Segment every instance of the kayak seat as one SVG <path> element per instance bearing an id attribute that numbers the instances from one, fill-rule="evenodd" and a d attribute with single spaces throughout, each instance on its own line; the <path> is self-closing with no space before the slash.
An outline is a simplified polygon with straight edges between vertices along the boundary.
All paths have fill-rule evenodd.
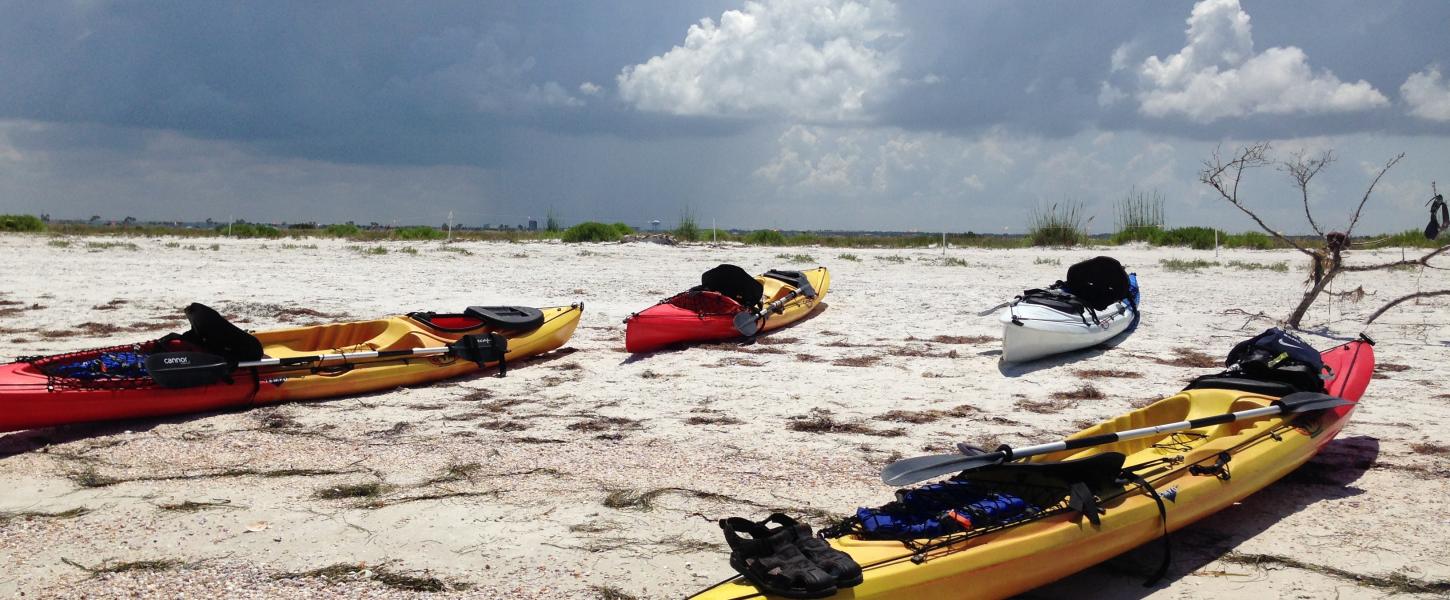
<path id="1" fill-rule="evenodd" d="M 544 323 L 543 313 L 537 308 L 521 306 L 471 306 L 465 309 L 465 315 L 478 319 L 492 329 L 518 330 L 531 329 L 536 329 Z"/>
<path id="2" fill-rule="evenodd" d="M 1072 265 L 1067 271 L 1066 289 L 1089 306 L 1096 310 L 1101 310 L 1130 297 L 1131 282 L 1125 269 L 1117 260 L 1106 256 L 1100 256 Z"/>
<path id="3" fill-rule="evenodd" d="M 190 331 L 182 335 L 182 339 L 202 347 L 208 351 L 222 356 L 234 363 L 260 360 L 263 356 L 262 344 L 255 337 L 234 325 L 213 309 L 199 303 L 192 303 L 183 311 L 191 327 Z"/>
<path id="4" fill-rule="evenodd" d="M 739 303 L 743 307 L 753 310 L 759 307 L 764 289 L 764 285 L 737 265 L 722 264 L 703 273 L 701 277 L 701 284 L 704 289 L 716 292 Z"/>
<path id="5" fill-rule="evenodd" d="M 1196 378 L 1187 385 L 1183 390 L 1202 389 L 1224 389 L 1241 391 L 1273 397 L 1281 397 L 1301 390 L 1292 385 L 1282 382 L 1262 380 L 1240 377 L 1211 375 Z"/>

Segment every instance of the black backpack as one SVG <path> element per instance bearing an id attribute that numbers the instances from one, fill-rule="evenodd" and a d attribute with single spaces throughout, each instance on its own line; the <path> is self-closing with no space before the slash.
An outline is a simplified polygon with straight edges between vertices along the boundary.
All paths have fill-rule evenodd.
<path id="1" fill-rule="evenodd" d="M 1228 353 L 1225 363 L 1228 370 L 1213 377 L 1229 377 L 1290 386 L 1293 390 L 1321 393 L 1325 391 L 1323 374 L 1326 370 L 1319 352 L 1298 336 L 1278 328 L 1271 328 L 1254 337 L 1239 343 Z"/>

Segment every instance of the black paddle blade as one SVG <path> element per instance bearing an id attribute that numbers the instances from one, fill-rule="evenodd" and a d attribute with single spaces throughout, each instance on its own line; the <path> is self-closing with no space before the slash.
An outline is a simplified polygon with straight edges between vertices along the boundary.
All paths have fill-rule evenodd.
<path id="1" fill-rule="evenodd" d="M 755 313 L 748 311 L 742 311 L 735 316 L 733 322 L 734 328 L 742 335 L 748 337 L 755 335 L 759 330 L 759 318 Z"/>
<path id="2" fill-rule="evenodd" d="M 165 388 L 182 388 L 203 386 L 219 381 L 231 371 L 231 366 L 225 358 L 212 354 L 196 352 L 154 353 L 146 358 L 145 365 L 149 374 L 158 385 Z"/>
<path id="3" fill-rule="evenodd" d="M 1285 396 L 1274 402 L 1274 404 L 1281 406 L 1283 414 L 1295 414 L 1335 408 L 1355 404 L 1352 402 L 1338 397 L 1312 392 L 1296 392 Z"/>
<path id="4" fill-rule="evenodd" d="M 880 475 L 884 484 L 898 487 L 957 472 L 1001 463 L 1004 457 L 1000 451 L 991 453 L 968 456 L 959 454 L 933 455 L 909 458 L 897 461 L 885 467 Z"/>

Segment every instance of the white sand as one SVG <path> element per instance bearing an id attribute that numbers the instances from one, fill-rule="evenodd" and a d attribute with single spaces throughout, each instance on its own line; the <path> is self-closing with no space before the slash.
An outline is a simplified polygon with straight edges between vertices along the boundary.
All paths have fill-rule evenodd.
<path id="1" fill-rule="evenodd" d="M 0 318 L 0 358 L 146 339 L 179 327 L 180 307 L 196 300 L 246 318 L 245 328 L 262 329 L 312 320 L 280 321 L 278 310 L 297 306 L 359 319 L 414 310 L 454 311 L 470 304 L 587 304 L 569 351 L 517 366 L 504 380 L 488 376 L 355 398 L 236 412 L 0 434 L 0 513 L 89 511 L 73 517 L 16 516 L 0 522 L 0 594 L 50 597 L 159 595 L 291 597 L 412 595 L 379 582 L 378 569 L 470 586 L 457 595 L 487 597 L 599 597 L 602 585 L 637 597 L 678 597 L 731 574 L 715 518 L 784 509 L 795 514 L 842 514 L 891 499 L 876 473 L 889 458 L 947 449 L 955 441 L 1022 443 L 1050 440 L 1168 393 L 1207 370 L 1160 364 L 1182 348 L 1221 357 L 1231 344 L 1272 324 L 1244 313 L 1283 317 L 1300 293 L 1304 262 L 1293 252 L 1225 251 L 1218 261 L 1290 262 L 1290 274 L 1220 267 L 1190 273 L 1164 271 L 1160 258 L 1214 259 L 1213 253 L 1180 249 L 949 250 L 969 266 L 942 265 L 940 251 L 670 247 L 650 245 L 456 244 L 473 254 L 442 251 L 439 243 L 387 243 L 387 255 L 363 256 L 352 243 L 324 240 L 129 239 L 139 248 L 87 249 L 85 238 L 57 248 L 41 236 L 0 236 L 0 301 L 20 302 Z M 1152 590 L 1139 586 L 1159 556 L 1150 546 L 1031 594 L 1038 597 L 1380 597 L 1392 591 L 1352 576 L 1450 581 L 1450 384 L 1450 306 L 1443 302 L 1404 305 L 1371 328 L 1381 364 L 1409 367 L 1377 377 L 1342 437 L 1304 470 L 1176 536 L 1170 580 Z M 696 282 L 701 271 L 727 260 L 751 270 L 827 265 L 834 276 L 825 311 L 749 346 L 718 345 L 632 358 L 622 351 L 623 317 Z M 1071 262 L 1100 253 L 1116 255 L 1143 280 L 1145 316 L 1141 328 L 1118 347 L 1005 370 L 997 364 L 997 322 L 974 314 L 1029 287 L 1053 282 Z M 1365 315 L 1389 297 L 1447 285 L 1442 271 L 1348 274 L 1335 289 L 1361 285 L 1372 295 L 1357 303 L 1319 304 L 1310 315 L 1310 341 L 1324 348 L 1356 334 Z M 897 436 L 793 431 L 788 424 L 817 410 Z M 385 484 L 378 507 L 313 497 L 318 490 L 366 481 Z M 1142 377 L 1093 379 L 1106 399 L 1063 402 L 1050 395 L 1078 388 L 1082 369 L 1124 370 Z M 877 419 L 889 411 L 949 410 L 964 404 L 976 410 L 918 425 Z M 93 566 L 144 560 L 177 561 L 161 570 L 92 575 L 64 561 Z M 67 332 L 86 321 L 139 327 L 107 336 L 42 337 L 41 330 Z M 605 507 L 606 498 L 654 491 L 650 509 Z M 340 563 L 369 569 L 333 577 L 276 578 Z M 85 475 L 133 480 L 96 488 L 79 485 Z M 966 344 L 929 341 L 939 335 L 990 337 Z M 187 501 L 211 504 L 192 513 L 163 508 Z M 286 469 L 319 469 L 338 474 L 274 476 Z M 781 255 L 809 254 L 813 259 L 797 264 Z M 697 417 L 740 422 L 688 424 Z"/>

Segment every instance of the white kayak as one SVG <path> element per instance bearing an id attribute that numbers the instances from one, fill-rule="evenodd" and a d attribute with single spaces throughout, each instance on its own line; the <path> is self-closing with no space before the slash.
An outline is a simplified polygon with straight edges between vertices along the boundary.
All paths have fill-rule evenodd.
<path id="1" fill-rule="evenodd" d="M 1026 362 L 1057 354 L 1095 346 L 1122 334 L 1135 324 L 1139 315 L 1138 308 L 1139 291 L 1136 274 L 1127 275 L 1129 292 L 1122 299 L 1096 308 L 1080 301 L 1062 288 L 1049 288 L 1045 290 L 1032 290 L 1010 303 L 999 317 L 1003 327 L 1003 362 Z"/>

